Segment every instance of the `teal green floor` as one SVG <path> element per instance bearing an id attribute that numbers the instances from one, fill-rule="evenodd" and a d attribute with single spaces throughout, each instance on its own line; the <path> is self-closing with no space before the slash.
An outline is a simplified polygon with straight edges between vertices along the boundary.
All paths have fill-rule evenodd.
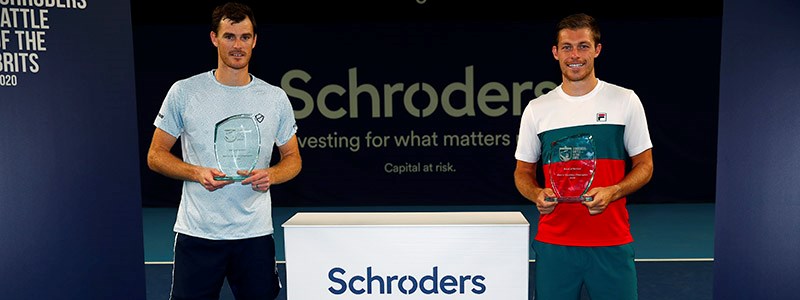
<path id="1" fill-rule="evenodd" d="M 637 261 L 713 261 L 714 203 L 700 203 L 698 204 L 629 204 L 628 207 Z M 532 206 L 515 205 L 513 206 L 418 206 L 388 207 L 384 206 L 374 207 L 274 207 L 273 212 L 276 246 L 276 257 L 280 262 L 285 260 L 283 232 L 281 225 L 297 212 L 418 212 L 453 211 L 521 211 L 531 225 L 531 239 L 535 236 L 538 214 Z M 143 208 L 144 257 L 147 264 L 171 263 L 174 235 L 172 228 L 177 208 Z M 536 259 L 531 248 L 530 259 Z"/>

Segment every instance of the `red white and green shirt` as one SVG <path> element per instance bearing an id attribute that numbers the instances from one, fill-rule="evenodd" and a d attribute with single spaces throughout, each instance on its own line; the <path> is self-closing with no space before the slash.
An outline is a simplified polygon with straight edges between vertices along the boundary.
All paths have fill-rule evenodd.
<path id="1" fill-rule="evenodd" d="M 546 94 L 530 101 L 522 114 L 518 142 L 515 154 L 517 160 L 536 164 L 542 157 L 549 157 L 551 149 L 542 145 L 549 145 L 560 138 L 578 134 L 590 134 L 594 141 L 597 161 L 594 177 L 590 188 L 614 185 L 623 179 L 626 169 L 626 159 L 630 156 L 635 156 L 652 147 L 644 109 L 638 96 L 631 90 L 599 80 L 597 86 L 586 95 L 575 97 L 565 94 L 560 85 Z M 551 214 L 540 215 L 535 240 L 553 244 L 572 246 L 609 246 L 625 244 L 633 241 L 626 204 L 626 198 L 622 198 L 611 203 L 603 213 L 590 215 L 587 207 L 579 203 L 559 203 Z M 547 160 L 543 160 L 544 180 L 546 187 L 551 187 Z"/>

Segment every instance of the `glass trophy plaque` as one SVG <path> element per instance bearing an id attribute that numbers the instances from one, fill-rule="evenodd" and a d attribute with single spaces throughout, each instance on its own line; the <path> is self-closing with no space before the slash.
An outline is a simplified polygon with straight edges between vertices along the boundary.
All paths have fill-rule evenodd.
<path id="1" fill-rule="evenodd" d="M 556 196 L 554 197 L 547 197 L 545 201 L 574 202 L 592 201 L 592 197 L 584 195 L 588 190 L 593 180 L 596 167 L 596 154 L 593 140 L 591 135 L 587 134 L 578 134 L 559 139 L 552 143 L 550 152 L 546 160 L 548 167 L 549 183 Z"/>
<path id="2" fill-rule="evenodd" d="M 219 122 L 215 125 L 214 146 L 215 154 L 219 170 L 227 175 L 223 177 L 215 177 L 214 180 L 225 180 L 240 181 L 248 177 L 239 175 L 236 172 L 242 170 L 249 172 L 253 170 L 258 162 L 261 145 L 259 128 L 253 116 L 249 114 L 242 114 L 229 117 Z"/>

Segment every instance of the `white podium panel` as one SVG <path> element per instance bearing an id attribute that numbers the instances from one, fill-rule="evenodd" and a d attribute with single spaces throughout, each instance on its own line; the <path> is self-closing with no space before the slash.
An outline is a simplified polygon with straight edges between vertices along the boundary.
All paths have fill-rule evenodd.
<path id="1" fill-rule="evenodd" d="M 520 212 L 381 212 L 375 213 L 297 213 L 283 224 L 287 275 L 287 300 L 350 299 L 449 299 L 524 300 L 528 295 L 529 263 L 529 223 Z"/>

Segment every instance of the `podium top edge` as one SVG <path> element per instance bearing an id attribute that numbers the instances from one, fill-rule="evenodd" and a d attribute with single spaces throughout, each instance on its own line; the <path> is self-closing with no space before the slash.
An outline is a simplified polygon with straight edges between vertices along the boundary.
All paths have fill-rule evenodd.
<path id="1" fill-rule="evenodd" d="M 530 225 L 521 212 L 516 211 L 502 212 L 493 211 L 491 212 L 344 212 L 340 213 L 334 212 L 299 212 L 287 220 L 282 226 L 288 227 L 348 226 L 477 226 L 526 226 Z"/>

